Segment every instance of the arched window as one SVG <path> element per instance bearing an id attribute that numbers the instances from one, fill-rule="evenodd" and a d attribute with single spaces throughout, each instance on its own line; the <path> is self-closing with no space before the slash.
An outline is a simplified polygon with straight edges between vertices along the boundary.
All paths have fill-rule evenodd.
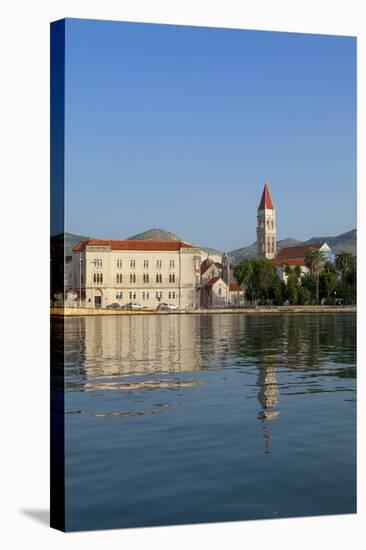
<path id="1" fill-rule="evenodd" d="M 222 295 L 222 291 L 221 287 L 219 287 L 218 292 L 219 295 L 221 296 Z"/>
<path id="2" fill-rule="evenodd" d="M 101 272 L 100 277 L 100 283 L 103 283 L 103 275 Z"/>

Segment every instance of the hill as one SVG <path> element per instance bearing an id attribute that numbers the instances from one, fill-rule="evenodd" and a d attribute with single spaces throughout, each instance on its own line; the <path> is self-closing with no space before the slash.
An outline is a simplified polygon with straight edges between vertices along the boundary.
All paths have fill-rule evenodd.
<path id="1" fill-rule="evenodd" d="M 132 236 L 127 238 L 127 240 L 144 240 L 165 241 L 185 241 L 183 239 L 174 233 L 157 228 L 153 228 L 138 234 Z"/>
<path id="2" fill-rule="evenodd" d="M 306 241 L 301 241 L 291 238 L 284 239 L 277 242 L 277 251 L 278 251 L 285 247 L 307 244 L 312 244 L 320 242 L 326 242 L 335 252 L 346 251 L 356 255 L 357 253 L 357 230 L 354 229 L 350 231 L 336 236 L 325 236 L 313 237 Z M 234 250 L 228 253 L 232 263 L 239 263 L 244 258 L 254 257 L 257 255 L 256 246 L 256 241 L 249 246 Z"/>
<path id="3" fill-rule="evenodd" d="M 161 229 L 157 228 L 153 228 L 143 232 L 135 235 L 128 238 L 127 240 L 145 240 L 168 241 L 182 241 L 187 242 L 186 240 L 180 237 L 174 233 Z M 194 245 L 196 246 L 208 254 L 212 256 L 218 255 L 221 256 L 222 252 L 214 248 L 204 247 L 200 245 Z"/>
<path id="4" fill-rule="evenodd" d="M 346 251 L 356 255 L 357 253 L 357 229 L 335 236 L 321 236 L 313 237 L 306 241 L 300 241 L 293 238 L 288 238 L 277 241 L 277 252 L 285 247 L 306 244 L 310 244 L 325 241 L 337 252 Z M 174 233 L 158 228 L 154 228 L 130 237 L 126 240 L 132 240 L 183 241 L 185 240 Z M 239 263 L 244 257 L 255 257 L 257 253 L 256 250 L 256 241 L 250 245 L 234 250 L 228 253 L 232 263 Z M 89 238 L 69 233 L 65 233 L 65 249 L 66 255 L 71 254 L 72 249 L 80 240 Z M 199 245 L 195 245 L 202 250 L 212 256 L 221 256 L 222 252 L 214 248 Z M 60 236 L 57 236 L 52 239 L 57 241 Z"/>

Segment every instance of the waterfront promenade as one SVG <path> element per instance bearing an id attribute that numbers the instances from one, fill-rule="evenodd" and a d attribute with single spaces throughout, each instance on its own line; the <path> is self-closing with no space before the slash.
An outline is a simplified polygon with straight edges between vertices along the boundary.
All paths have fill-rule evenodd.
<path id="1" fill-rule="evenodd" d="M 176 315 L 199 314 L 225 314 L 229 313 L 238 314 L 252 314 L 301 313 L 333 313 L 356 312 L 356 305 L 338 306 L 321 306 L 311 305 L 309 306 L 262 306 L 241 308 L 207 309 L 178 310 L 170 311 L 162 311 L 143 309 L 145 310 L 130 310 L 120 309 L 114 310 L 103 308 L 63 307 L 51 307 L 50 312 L 52 316 L 84 316 L 129 315 Z"/>

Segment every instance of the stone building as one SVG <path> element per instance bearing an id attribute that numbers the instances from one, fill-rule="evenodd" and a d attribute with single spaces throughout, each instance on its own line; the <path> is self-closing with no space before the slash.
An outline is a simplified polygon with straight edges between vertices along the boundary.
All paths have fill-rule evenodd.
<path id="1" fill-rule="evenodd" d="M 257 212 L 257 253 L 260 258 L 272 259 L 276 257 L 276 238 L 275 209 L 272 202 L 267 181 L 265 183 L 261 199 Z"/>
<path id="2" fill-rule="evenodd" d="M 200 303 L 201 258 L 199 249 L 182 241 L 160 241 L 102 240 L 88 239 L 80 242 L 74 247 L 73 264 L 73 288 L 79 290 L 85 297 L 83 305 L 87 307 L 104 307 L 112 303 L 123 305 L 130 302 L 135 302 L 153 310 L 161 303 L 175 304 L 179 309 L 197 308 Z"/>
<path id="3" fill-rule="evenodd" d="M 227 307 L 243 307 L 245 304 L 245 294 L 244 290 L 235 280 L 233 276 L 233 270 L 230 264 L 228 255 L 224 253 L 220 262 L 214 262 L 209 257 L 201 263 L 201 307 L 210 307 L 214 308 Z"/>

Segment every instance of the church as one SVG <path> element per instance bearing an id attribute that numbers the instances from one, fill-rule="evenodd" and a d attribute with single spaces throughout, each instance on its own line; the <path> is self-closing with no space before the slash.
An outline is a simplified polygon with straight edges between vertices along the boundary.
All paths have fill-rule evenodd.
<path id="1" fill-rule="evenodd" d="M 245 294 L 245 290 L 234 280 L 233 271 L 237 266 L 230 264 L 228 255 L 224 252 L 221 263 L 215 262 L 208 257 L 201 263 L 201 307 L 243 307 L 246 305 Z M 257 211 L 257 256 L 272 260 L 276 255 L 276 238 L 275 209 L 271 197 L 269 187 L 266 181 Z"/>
<path id="2" fill-rule="evenodd" d="M 335 254 L 327 243 L 323 242 L 283 248 L 277 253 L 276 229 L 276 216 L 275 207 L 271 197 L 269 186 L 266 180 L 257 211 L 257 226 L 256 230 L 257 240 L 257 257 L 263 258 L 272 261 L 281 280 L 287 281 L 286 266 L 300 266 L 301 273 L 305 275 L 309 271 L 305 264 L 306 251 L 310 248 L 316 248 L 322 251 L 327 261 L 335 261 Z M 244 289 L 234 280 L 233 271 L 236 266 L 230 264 L 228 255 L 224 252 L 221 263 L 215 262 L 208 257 L 201 263 L 201 307 L 244 307 L 246 303 Z"/>

